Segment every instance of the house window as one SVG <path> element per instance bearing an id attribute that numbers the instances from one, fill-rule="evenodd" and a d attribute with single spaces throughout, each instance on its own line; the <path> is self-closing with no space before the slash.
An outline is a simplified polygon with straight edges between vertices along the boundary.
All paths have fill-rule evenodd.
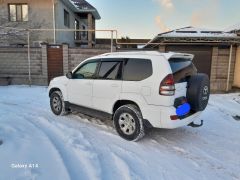
<path id="1" fill-rule="evenodd" d="M 79 40 L 80 38 L 80 32 L 76 30 L 79 30 L 80 26 L 80 24 L 78 20 L 76 18 L 75 20 L 75 31 L 76 29 L 75 33 L 74 38 L 75 36 L 75 40 Z"/>
<path id="2" fill-rule="evenodd" d="M 82 30 L 83 30 L 85 31 L 81 31 L 81 39 L 83 40 L 87 40 L 88 33 L 87 35 L 88 32 L 84 30 L 86 30 L 86 26 L 84 25 L 82 25 Z"/>
<path id="3" fill-rule="evenodd" d="M 28 21 L 28 5 L 26 4 L 9 4 L 9 20 L 13 22 L 24 22 Z"/>
<path id="4" fill-rule="evenodd" d="M 70 27 L 70 17 L 69 12 L 64 9 L 64 24 L 66 27 Z"/>

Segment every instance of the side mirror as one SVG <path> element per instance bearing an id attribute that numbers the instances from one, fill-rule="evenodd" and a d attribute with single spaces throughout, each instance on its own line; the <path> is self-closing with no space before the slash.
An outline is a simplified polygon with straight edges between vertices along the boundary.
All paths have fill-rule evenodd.
<path id="1" fill-rule="evenodd" d="M 66 76 L 68 79 L 72 79 L 72 72 L 68 72 L 66 75 Z"/>

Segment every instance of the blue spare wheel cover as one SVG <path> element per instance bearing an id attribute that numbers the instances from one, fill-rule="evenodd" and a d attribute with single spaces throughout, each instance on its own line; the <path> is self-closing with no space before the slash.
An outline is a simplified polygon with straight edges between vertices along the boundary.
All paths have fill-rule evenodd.
<path id="1" fill-rule="evenodd" d="M 179 108 L 176 109 L 176 113 L 179 117 L 187 115 L 189 113 L 191 109 L 190 104 L 186 103 L 183 104 L 177 107 Z"/>

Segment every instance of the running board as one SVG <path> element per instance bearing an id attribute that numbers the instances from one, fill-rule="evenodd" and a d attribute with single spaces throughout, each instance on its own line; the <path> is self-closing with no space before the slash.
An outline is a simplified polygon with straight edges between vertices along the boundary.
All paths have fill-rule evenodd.
<path id="1" fill-rule="evenodd" d="M 197 128 L 203 126 L 203 120 L 201 120 L 201 124 L 196 124 L 193 122 L 188 125 L 189 126 L 194 127 L 192 128 Z"/>

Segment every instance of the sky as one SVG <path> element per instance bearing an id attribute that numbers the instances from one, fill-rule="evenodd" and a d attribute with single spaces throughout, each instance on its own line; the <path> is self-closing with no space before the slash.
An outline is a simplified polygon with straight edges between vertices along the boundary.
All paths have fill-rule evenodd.
<path id="1" fill-rule="evenodd" d="M 96 29 L 118 29 L 119 37 L 126 36 L 130 37 L 131 39 L 136 38 L 146 38 L 150 39 L 162 32 L 188 26 L 223 30 L 223 29 L 238 23 L 240 23 L 240 0 L 86 0 L 98 9 L 102 19 L 96 22 Z M 110 33 L 98 33 L 97 37 L 110 37 Z"/>

